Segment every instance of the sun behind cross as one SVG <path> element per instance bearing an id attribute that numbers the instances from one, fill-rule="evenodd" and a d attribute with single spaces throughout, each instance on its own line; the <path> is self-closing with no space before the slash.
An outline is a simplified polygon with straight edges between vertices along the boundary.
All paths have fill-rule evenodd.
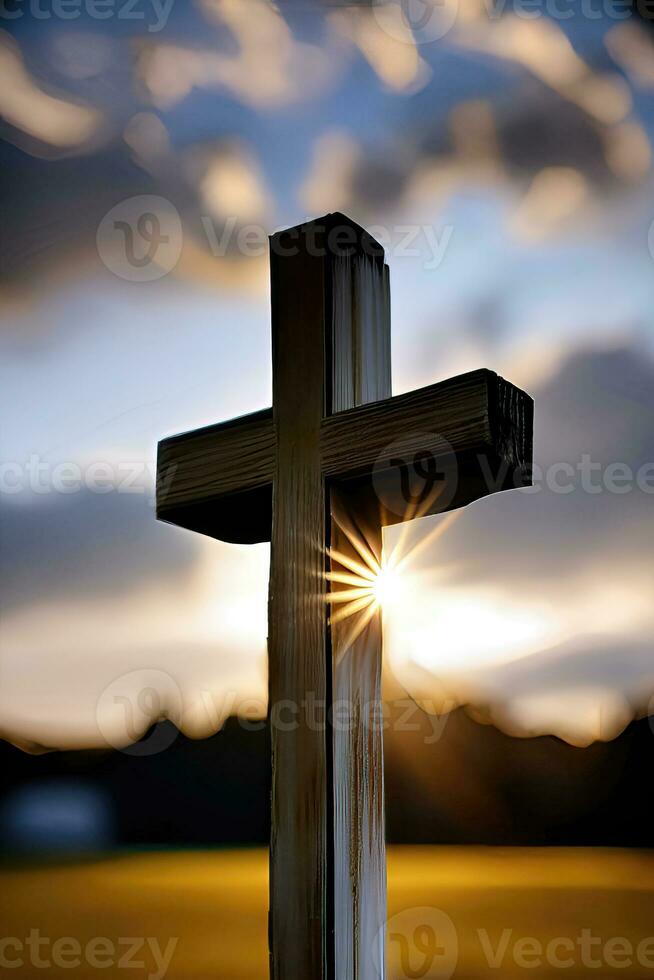
<path id="1" fill-rule="evenodd" d="M 333 548 L 328 549 L 328 555 L 337 569 L 325 572 L 325 579 L 338 587 L 328 589 L 323 598 L 331 606 L 330 621 L 332 625 L 351 619 L 352 624 L 341 640 L 336 655 L 338 660 L 355 641 L 382 607 L 388 609 L 401 603 L 406 594 L 406 574 L 410 558 L 414 560 L 420 552 L 440 538 L 457 518 L 460 512 L 452 512 L 412 546 L 407 547 L 407 534 L 412 520 L 422 516 L 412 504 L 408 509 L 400 537 L 389 554 L 383 553 L 380 561 L 361 533 L 342 515 L 337 517 L 337 523 L 359 556 L 359 560 Z"/>

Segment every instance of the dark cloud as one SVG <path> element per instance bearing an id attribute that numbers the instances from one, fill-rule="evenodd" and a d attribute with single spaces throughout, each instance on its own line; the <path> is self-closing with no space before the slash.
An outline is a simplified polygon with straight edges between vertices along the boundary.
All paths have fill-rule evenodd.
<path id="1" fill-rule="evenodd" d="M 543 474 L 540 491 L 514 491 L 482 499 L 469 507 L 438 544 L 438 563 L 452 566 L 452 581 L 510 583 L 519 587 L 547 579 L 565 581 L 574 571 L 587 567 L 605 567 L 607 577 L 615 577 L 621 567 L 625 574 L 650 565 L 654 548 L 653 493 L 644 493 L 635 482 L 628 493 L 608 492 L 603 482 L 614 462 L 628 464 L 635 478 L 643 465 L 654 461 L 654 364 L 641 350 L 584 350 L 571 355 L 554 378 L 535 392 L 535 459 Z M 594 466 L 591 484 L 602 488 L 600 493 L 587 493 L 579 468 L 586 453 Z M 571 493 L 553 492 L 546 480 L 573 484 Z M 552 470 L 559 462 L 576 468 L 572 478 Z M 434 552 L 426 551 L 421 563 L 426 570 L 434 562 Z M 654 486 L 654 468 L 648 479 Z M 416 536 L 424 532 L 416 527 Z"/>
<path id="2" fill-rule="evenodd" d="M 11 497 L 4 497 L 0 519 L 0 606 L 4 611 L 45 599 L 54 600 L 122 595 L 149 585 L 183 580 L 192 570 L 198 553 L 198 540 L 184 531 L 157 522 L 148 494 L 96 493 L 86 491 L 72 495 L 51 495 L 30 498 L 30 502 L 13 503 Z"/>
<path id="3" fill-rule="evenodd" d="M 595 459 L 606 464 L 616 461 L 625 461 L 636 467 L 654 459 L 654 362 L 646 352 L 635 347 L 621 347 L 613 349 L 578 351 L 568 358 L 558 373 L 537 392 L 536 457 L 542 464 L 577 458 L 583 453 L 592 453 Z"/>
<path id="4" fill-rule="evenodd" d="M 490 671 L 477 673 L 476 680 L 482 683 L 486 682 L 495 692 L 507 692 L 512 698 L 553 693 L 580 688 L 600 688 L 623 693 L 631 703 L 638 706 L 644 682 L 654 681 L 653 646 L 651 642 L 627 640 L 617 643 L 615 639 L 591 635 L 567 641 L 549 650 L 542 651 L 496 667 Z"/>
<path id="5" fill-rule="evenodd" d="M 499 144 L 505 164 L 514 177 L 532 177 L 545 167 L 570 167 L 578 170 L 595 184 L 614 179 L 605 161 L 602 127 L 582 110 L 536 81 L 527 80 L 522 87 L 522 96 L 516 100 L 513 96 L 497 106 L 495 117 Z"/>
<path id="6" fill-rule="evenodd" d="M 477 137 L 472 146 L 463 151 L 457 144 L 452 115 L 426 113 L 417 119 L 403 119 L 395 130 L 398 147 L 385 158 L 379 154 L 379 146 L 370 146 L 362 157 L 352 181 L 352 207 L 369 221 L 374 221 L 381 208 L 394 206 L 400 199 L 417 168 L 426 164 L 456 168 L 464 180 L 482 177 L 500 159 L 508 181 L 525 186 L 545 168 L 571 168 L 578 172 L 599 190 L 618 189 L 625 184 L 611 171 L 606 160 L 606 142 L 610 137 L 612 128 L 598 122 L 581 109 L 535 79 L 525 76 L 518 88 L 512 86 L 509 94 L 490 96 L 483 90 L 468 95 L 470 99 L 488 100 L 494 130 L 492 139 L 479 139 L 474 130 L 480 122 L 472 118 L 466 124 L 469 135 Z M 461 56 L 460 71 L 470 58 Z M 458 105 L 465 105 L 463 97 Z"/>
<path id="7" fill-rule="evenodd" d="M 153 193 L 154 181 L 131 161 L 126 147 L 112 147 L 92 157 L 73 157 L 54 162 L 36 158 L 9 144 L 0 142 L 0 161 L 3 177 L 0 187 L 4 231 L 0 248 L 0 284 L 20 286 L 38 282 L 45 272 L 56 270 L 82 253 L 97 265 L 97 270 L 103 269 L 95 249 L 95 237 L 100 220 L 116 203 L 131 195 Z"/>

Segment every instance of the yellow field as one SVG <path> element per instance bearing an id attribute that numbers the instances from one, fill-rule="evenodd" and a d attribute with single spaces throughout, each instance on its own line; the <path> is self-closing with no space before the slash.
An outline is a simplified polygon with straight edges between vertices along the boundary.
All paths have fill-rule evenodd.
<path id="1" fill-rule="evenodd" d="M 460 848 L 394 848 L 389 852 L 389 980 L 424 978 L 539 977 L 622 976 L 654 978 L 654 933 L 654 855 L 642 852 Z M 4 868 L 0 873 L 2 896 L 1 936 L 17 941 L 0 947 L 6 959 L 0 973 L 16 977 L 152 977 L 165 975 L 155 951 L 165 952 L 170 938 L 178 939 L 165 974 L 169 980 L 256 980 L 267 976 L 266 910 L 267 906 L 267 859 L 264 851 L 153 853 L 37 868 Z M 36 952 L 54 964 L 47 971 L 33 964 L 32 946 L 23 945 L 33 928 L 49 941 Z M 128 937 L 149 937 L 151 944 L 129 950 Z M 63 941 L 53 956 L 53 942 L 72 936 L 80 949 Z M 120 967 L 120 957 L 142 966 Z M 10 961 L 24 964 L 8 971 Z"/>

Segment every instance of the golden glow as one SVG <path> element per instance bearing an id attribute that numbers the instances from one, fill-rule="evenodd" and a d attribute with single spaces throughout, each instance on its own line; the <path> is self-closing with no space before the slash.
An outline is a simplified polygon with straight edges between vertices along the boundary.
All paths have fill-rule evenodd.
<path id="1" fill-rule="evenodd" d="M 389 565 L 383 563 L 376 578 L 374 586 L 374 592 L 375 600 L 380 607 L 389 606 L 393 601 L 398 599 L 401 592 L 402 581 L 397 569 Z"/>
<path id="2" fill-rule="evenodd" d="M 335 631 L 336 659 L 340 659 L 352 646 L 382 607 L 388 610 L 400 608 L 406 600 L 406 582 L 402 572 L 409 558 L 415 558 L 423 549 L 436 541 L 457 518 L 459 512 L 450 514 L 428 534 L 411 547 L 407 547 L 407 536 L 411 519 L 422 516 L 433 501 L 432 497 L 419 505 L 410 505 L 405 516 L 406 522 L 392 551 L 378 559 L 370 544 L 343 513 L 335 517 L 338 526 L 358 557 L 335 548 L 327 549 L 333 568 L 325 574 L 325 579 L 337 587 L 328 589 L 324 599 L 332 606 L 330 621 L 332 628 L 351 619 L 346 629 Z"/>
<path id="3" fill-rule="evenodd" d="M 13 896 L 2 911 L 6 936 L 27 936 L 34 920 L 35 894 L 39 899 L 51 936 L 73 935 L 83 948 L 95 941 L 100 917 L 105 936 L 124 936 L 126 921 L 135 935 L 152 936 L 152 946 L 143 944 L 141 974 L 161 975 L 170 936 L 171 894 L 176 896 L 174 927 L 179 938 L 165 975 L 168 980 L 182 980 L 213 975 L 238 980 L 264 976 L 268 965 L 267 915 L 269 902 L 267 848 L 125 854 L 76 861 L 5 863 L 0 874 L 3 893 Z M 511 945 L 504 961 L 510 968 L 490 969 L 478 938 L 480 910 L 494 949 L 508 921 L 516 936 L 535 936 L 544 947 L 557 935 L 580 936 L 584 928 L 597 936 L 622 936 L 635 948 L 651 931 L 651 897 L 654 892 L 654 855 L 648 852 L 622 849 L 392 846 L 388 852 L 389 915 L 433 905 L 435 895 L 447 894 L 447 908 L 461 936 L 457 976 L 517 980 L 526 972 L 510 958 Z M 463 791 L 440 803 L 457 821 L 480 820 L 478 807 L 473 814 L 469 795 Z M 473 779 L 458 757 L 457 780 L 466 787 Z M 398 942 L 389 942 L 389 956 L 397 957 Z M 628 969 L 621 974 L 634 978 L 647 972 Z M 563 972 L 563 976 L 586 972 L 580 968 Z M 399 965 L 391 976 L 406 976 Z M 162 955 L 153 957 L 155 939 Z M 217 944 L 216 934 L 230 938 Z M 486 807 L 492 798 L 486 789 Z"/>
<path id="4" fill-rule="evenodd" d="M 543 609 L 512 601 L 505 596 L 488 589 L 481 590 L 445 588 L 430 596 L 428 605 L 422 614 L 416 602 L 414 609 L 404 608 L 401 612 L 401 621 L 407 633 L 406 642 L 410 658 L 417 664 L 428 670 L 466 670 L 506 663 L 536 651 L 558 639 L 556 634 L 552 635 L 552 622 Z M 410 616 L 413 626 L 406 622 Z M 424 605 L 425 596 L 420 597 Z"/>

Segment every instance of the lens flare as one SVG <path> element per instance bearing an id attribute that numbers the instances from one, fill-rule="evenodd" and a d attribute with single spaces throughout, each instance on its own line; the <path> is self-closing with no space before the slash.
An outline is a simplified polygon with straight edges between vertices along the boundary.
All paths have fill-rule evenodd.
<path id="1" fill-rule="evenodd" d="M 399 598 L 401 591 L 401 576 L 396 568 L 389 564 L 383 561 L 374 581 L 373 592 L 375 601 L 379 607 L 388 607 Z"/>

